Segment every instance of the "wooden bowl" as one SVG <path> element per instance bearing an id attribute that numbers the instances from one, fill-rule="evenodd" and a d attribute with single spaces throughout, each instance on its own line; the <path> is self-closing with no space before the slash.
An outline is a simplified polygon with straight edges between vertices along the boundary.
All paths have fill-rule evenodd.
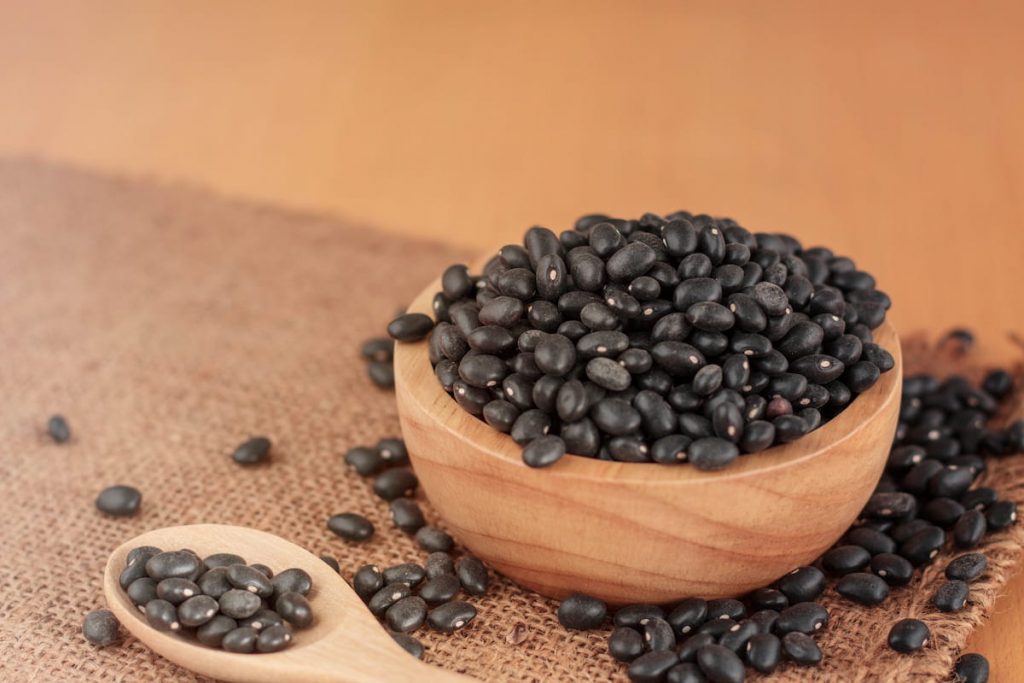
<path id="1" fill-rule="evenodd" d="M 795 567 L 812 562 L 847 530 L 870 496 L 884 468 L 898 419 L 902 363 L 897 334 L 888 322 L 875 331 L 876 341 L 893 355 L 897 365 L 828 424 L 792 443 L 744 457 L 720 472 L 703 472 L 691 466 L 611 462 L 569 455 L 551 467 L 533 470 L 522 463 L 520 445 L 463 410 L 439 385 L 428 358 L 427 343 L 397 344 L 394 362 L 397 400 L 402 429 L 412 463 L 427 496 L 462 545 L 495 569 L 525 587 L 556 599 L 579 591 L 615 604 L 645 602 L 662 603 L 689 596 L 714 597 L 735 596 L 768 584 Z M 441 287 L 436 280 L 419 295 L 408 310 L 431 314 L 431 298 Z"/>

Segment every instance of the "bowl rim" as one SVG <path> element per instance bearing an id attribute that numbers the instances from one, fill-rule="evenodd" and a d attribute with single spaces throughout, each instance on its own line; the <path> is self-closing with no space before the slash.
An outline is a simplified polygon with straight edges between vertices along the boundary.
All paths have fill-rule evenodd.
<path id="1" fill-rule="evenodd" d="M 395 388 L 400 414 L 404 411 L 404 401 L 410 401 L 449 435 L 505 466 L 522 468 L 524 477 L 530 472 L 572 480 L 632 482 L 648 485 L 700 485 L 729 479 L 753 477 L 768 471 L 797 467 L 815 458 L 826 455 L 867 429 L 892 402 L 900 400 L 902 380 L 902 352 L 897 333 L 890 321 L 886 320 L 874 332 L 875 342 L 892 354 L 895 364 L 867 391 L 860 394 L 837 416 L 813 432 L 787 444 L 778 445 L 749 456 L 743 455 L 725 469 L 711 471 L 700 470 L 685 463 L 677 465 L 609 461 L 569 454 L 547 468 L 531 468 L 522 462 L 521 449 L 510 437 L 462 409 L 437 381 L 428 356 L 428 341 L 396 343 L 394 355 Z M 433 320 L 432 299 L 440 289 L 440 278 L 436 278 L 413 300 L 407 311 L 428 314 Z M 415 454 L 411 457 L 443 461 L 444 454 Z M 430 381 L 416 381 L 426 377 Z"/>

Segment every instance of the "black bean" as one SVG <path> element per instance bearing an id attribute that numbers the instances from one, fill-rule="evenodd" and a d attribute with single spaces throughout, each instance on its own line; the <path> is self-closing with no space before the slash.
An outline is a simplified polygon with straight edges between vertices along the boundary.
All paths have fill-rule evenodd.
<path id="1" fill-rule="evenodd" d="M 470 556 L 466 556 L 458 563 L 457 574 L 461 582 L 464 591 L 468 594 L 474 596 L 479 596 L 485 594 L 489 585 L 489 578 L 487 570 L 483 563 L 477 558 Z"/>
<path id="2" fill-rule="evenodd" d="M 434 551 L 429 554 L 424 564 L 425 573 L 427 578 L 433 578 L 443 575 L 456 575 L 456 569 L 452 557 L 447 552 L 439 551 Z"/>
<path id="3" fill-rule="evenodd" d="M 603 622 L 607 614 L 607 607 L 605 603 L 595 598 L 580 594 L 573 594 L 561 602 L 557 611 L 558 620 L 566 628 L 578 630 L 588 630 L 598 628 Z"/>
<path id="4" fill-rule="evenodd" d="M 312 588 L 312 579 L 306 571 L 300 568 L 289 568 L 279 573 L 270 580 L 277 595 L 281 595 L 288 592 L 295 592 L 301 595 L 307 595 Z"/>
<path id="5" fill-rule="evenodd" d="M 746 646 L 745 657 L 748 664 L 757 671 L 763 674 L 770 674 L 776 669 L 782 658 L 782 643 L 778 637 L 769 633 L 760 633 L 751 637 Z"/>
<path id="6" fill-rule="evenodd" d="M 237 623 L 234 619 L 221 614 L 217 614 L 196 629 L 196 636 L 199 642 L 210 647 L 221 647 L 225 635 L 239 627 Z"/>
<path id="7" fill-rule="evenodd" d="M 781 611 L 775 623 L 775 630 L 780 634 L 792 632 L 798 632 L 810 634 L 817 632 L 827 624 L 829 619 L 829 611 L 819 604 L 812 602 L 799 602 Z"/>
<path id="8" fill-rule="evenodd" d="M 633 660 L 628 667 L 627 674 L 631 683 L 659 683 L 664 680 L 667 672 L 679 663 L 679 658 L 672 650 L 659 650 L 646 653 Z"/>
<path id="9" fill-rule="evenodd" d="M 707 620 L 708 608 L 707 600 L 699 598 L 690 598 L 684 600 L 671 610 L 666 619 L 671 624 L 677 635 L 684 636 L 698 629 Z"/>
<path id="10" fill-rule="evenodd" d="M 839 594 L 854 602 L 864 605 L 872 606 L 882 603 L 889 594 L 889 585 L 881 578 L 875 574 L 862 572 L 854 572 L 844 576 L 836 583 L 836 589 Z"/>
<path id="11" fill-rule="evenodd" d="M 622 391 L 629 387 L 632 381 L 629 372 L 615 361 L 609 358 L 598 357 L 589 360 L 585 368 L 587 377 L 596 384 L 611 391 Z"/>
<path id="12" fill-rule="evenodd" d="M 647 390 L 642 390 L 634 397 L 633 404 L 641 416 L 643 429 L 646 436 L 654 439 L 670 435 L 676 430 L 677 418 L 670 405 L 664 398 L 653 391 Z"/>
<path id="13" fill-rule="evenodd" d="M 957 501 L 950 498 L 940 498 L 931 499 L 922 509 L 920 513 L 921 518 L 925 519 L 936 525 L 947 529 L 955 525 L 965 511 L 963 506 Z"/>
<path id="14" fill-rule="evenodd" d="M 964 581 L 960 580 L 949 580 L 939 586 L 933 598 L 933 603 L 936 608 L 944 612 L 956 612 L 961 610 L 966 604 L 969 592 L 968 584 Z"/>
<path id="15" fill-rule="evenodd" d="M 343 539 L 348 541 L 355 542 L 366 541 L 374 535 L 374 525 L 367 519 L 361 515 L 354 513 L 342 513 L 334 515 L 328 519 L 327 524 L 328 529 Z"/>
<path id="16" fill-rule="evenodd" d="M 648 621 L 655 618 L 661 619 L 665 619 L 665 612 L 660 606 L 648 604 L 634 604 L 622 607 L 615 612 L 613 619 L 613 623 L 617 626 L 641 627 Z"/>
<path id="17" fill-rule="evenodd" d="M 162 552 L 151 557 L 145 562 L 145 573 L 158 582 L 168 578 L 182 578 L 190 580 L 198 579 L 201 569 L 201 561 L 193 552 L 183 551 L 174 551 Z"/>
<path id="18" fill-rule="evenodd" d="M 870 498 L 863 511 L 864 516 L 874 519 L 901 519 L 913 516 L 917 509 L 917 502 L 913 495 L 903 492 L 895 492 L 891 493 L 876 493 Z"/>
<path id="19" fill-rule="evenodd" d="M 891 629 L 888 638 L 888 644 L 893 650 L 903 653 L 910 653 L 918 651 L 928 643 L 930 636 L 930 631 L 925 623 L 917 619 L 907 618 L 896 622 Z"/>
<path id="20" fill-rule="evenodd" d="M 415 539 L 418 545 L 424 550 L 431 552 L 441 551 L 444 552 L 450 551 L 454 545 L 454 541 L 451 536 L 442 530 L 431 526 L 423 526 L 415 532 Z"/>
<path id="21" fill-rule="evenodd" d="M 273 570 L 265 564 L 255 563 L 249 566 L 255 570 L 264 575 L 268 579 L 273 578 Z"/>
<path id="22" fill-rule="evenodd" d="M 729 617 L 723 617 L 718 619 L 708 620 L 698 629 L 698 632 L 705 633 L 713 635 L 717 639 L 739 623 Z"/>
<path id="23" fill-rule="evenodd" d="M 219 612 L 219 604 L 217 600 L 207 595 L 196 595 L 187 599 L 179 605 L 177 612 L 181 625 L 188 627 L 198 627 L 204 624 L 214 617 Z"/>
<path id="24" fill-rule="evenodd" d="M 546 374 L 560 377 L 566 375 L 573 367 L 576 361 L 576 345 L 566 337 L 559 334 L 548 334 L 538 344 L 535 351 L 535 361 L 539 369 Z"/>
<path id="25" fill-rule="evenodd" d="M 816 384 L 826 384 L 840 378 L 844 372 L 845 366 L 841 361 L 831 356 L 823 354 L 812 354 L 795 359 L 790 364 L 790 371 L 803 375 Z"/>
<path id="26" fill-rule="evenodd" d="M 817 567 L 805 566 L 796 569 L 785 575 L 776 582 L 776 586 L 789 600 L 793 604 L 813 601 L 822 594 L 826 585 L 825 575 Z"/>
<path id="27" fill-rule="evenodd" d="M 442 290 L 447 297 L 452 300 L 457 300 L 468 296 L 474 288 L 474 283 L 473 279 L 469 274 L 468 269 L 465 265 L 459 264 L 454 264 L 446 269 L 443 274 L 441 280 Z"/>
<path id="28" fill-rule="evenodd" d="M 1016 504 L 1012 501 L 1004 500 L 993 503 L 988 509 L 986 517 L 987 524 L 990 529 L 997 531 L 1005 529 L 1014 524 L 1017 520 L 1017 511 Z"/>
<path id="29" fill-rule="evenodd" d="M 686 460 L 688 455 L 687 450 L 691 442 L 690 438 L 686 436 L 678 434 L 672 434 L 657 440 L 651 447 L 650 452 L 650 456 L 653 461 L 665 464 L 672 464 L 682 462 Z"/>
<path id="30" fill-rule="evenodd" d="M 364 602 L 368 601 L 375 594 L 384 587 L 383 575 L 377 565 L 367 564 L 362 566 L 353 574 L 352 585 L 354 590 Z"/>
<path id="31" fill-rule="evenodd" d="M 405 633 L 389 633 L 394 641 L 403 649 L 417 659 L 422 659 L 424 652 L 424 648 L 421 642 L 415 638 Z"/>
<path id="32" fill-rule="evenodd" d="M 406 467 L 397 467 L 386 471 L 377 476 L 373 483 L 373 490 L 379 497 L 389 502 L 400 497 L 413 495 L 418 487 L 418 481 L 412 470 Z"/>
<path id="33" fill-rule="evenodd" d="M 891 586 L 903 586 L 909 582 L 913 574 L 913 566 L 907 559 L 892 553 L 883 553 L 872 558 L 870 565 L 871 571 L 880 577 Z"/>
<path id="34" fill-rule="evenodd" d="M 642 418 L 638 411 L 625 401 L 617 398 L 607 398 L 597 402 L 590 411 L 590 416 L 593 421 L 600 429 L 609 434 L 618 436 L 631 433 L 641 426 Z"/>
<path id="35" fill-rule="evenodd" d="M 216 553 L 210 555 L 203 559 L 203 565 L 208 569 L 213 569 L 219 567 L 227 567 L 236 564 L 246 564 L 245 559 L 237 554 L 229 553 Z"/>
<path id="36" fill-rule="evenodd" d="M 182 628 L 177 615 L 177 610 L 174 605 L 165 600 L 159 599 L 155 599 L 147 603 L 145 607 L 145 615 L 149 625 L 160 631 L 178 631 Z M 259 599 L 252 596 L 258 603 Z"/>
<path id="37" fill-rule="evenodd" d="M 221 637 L 221 647 L 226 651 L 236 653 L 250 653 L 256 650 L 259 633 L 250 627 L 238 627 L 228 632 Z"/>
<path id="38" fill-rule="evenodd" d="M 508 368 L 504 360 L 492 355 L 482 354 L 466 354 L 459 363 L 458 372 L 463 381 L 470 386 L 481 388 L 490 388 L 498 385 L 508 373 Z"/>
<path id="39" fill-rule="evenodd" d="M 249 439 L 238 446 L 232 454 L 232 458 L 237 464 L 244 465 L 254 465 L 266 462 L 269 458 L 270 451 L 272 444 L 268 438 L 261 436 L 257 436 Z"/>
<path id="40" fill-rule="evenodd" d="M 964 581 L 969 583 L 973 581 L 983 574 L 987 567 L 988 562 L 986 556 L 980 553 L 969 553 L 960 556 L 951 561 L 946 567 L 945 574 L 948 579 Z"/>
<path id="41" fill-rule="evenodd" d="M 227 567 L 220 566 L 209 570 L 203 573 L 197 581 L 197 583 L 202 593 L 215 598 L 221 597 L 224 593 L 233 588 L 227 576 Z"/>
<path id="42" fill-rule="evenodd" d="M 265 628 L 283 623 L 285 622 L 278 613 L 270 609 L 262 608 L 249 617 L 238 621 L 237 624 L 240 627 L 250 627 L 257 631 L 260 631 Z"/>
<path id="43" fill-rule="evenodd" d="M 785 655 L 789 660 L 801 665 L 815 665 L 821 662 L 822 656 L 821 650 L 813 638 L 805 634 L 797 632 L 786 633 L 782 640 L 782 648 Z"/>
<path id="44" fill-rule="evenodd" d="M 458 601 L 453 601 L 441 605 L 430 610 L 427 616 L 427 623 L 434 629 L 443 633 L 452 633 L 468 625 L 476 616 L 477 612 L 475 607 L 468 602 Z"/>
<path id="45" fill-rule="evenodd" d="M 394 387 L 394 369 L 392 363 L 371 362 L 367 367 L 369 377 L 374 384 L 381 388 L 390 388 Z"/>
<path id="46" fill-rule="evenodd" d="M 70 428 L 66 419 L 61 415 L 52 415 L 47 422 L 47 433 L 54 442 L 59 444 L 67 442 L 71 436 Z"/>
<path id="47" fill-rule="evenodd" d="M 385 614 L 385 620 L 389 628 L 393 631 L 404 633 L 415 631 L 426 621 L 427 611 L 427 604 L 422 598 L 415 596 L 410 596 L 401 599 L 388 608 Z"/>
<path id="48" fill-rule="evenodd" d="M 977 509 L 969 509 L 960 516 L 953 528 L 953 538 L 956 545 L 961 548 L 973 548 L 979 544 L 987 531 L 987 523 L 985 513 Z"/>
<path id="49" fill-rule="evenodd" d="M 194 596 L 200 595 L 202 591 L 200 587 L 194 582 L 190 580 L 182 578 L 167 578 L 157 583 L 156 588 L 157 597 L 177 605 Z"/>
<path id="50" fill-rule="evenodd" d="M 370 612 L 376 616 L 381 617 L 389 608 L 400 600 L 411 595 L 411 589 L 409 585 L 405 583 L 395 583 L 384 586 L 371 596 L 367 603 Z"/>
<path id="51" fill-rule="evenodd" d="M 256 647 L 259 652 L 267 653 L 280 651 L 285 648 L 291 643 L 293 636 L 291 627 L 287 624 L 279 624 L 262 629 L 259 633 L 257 640 Z"/>
<path id="52" fill-rule="evenodd" d="M 414 500 L 407 498 L 398 498 L 391 501 L 389 505 L 393 523 L 398 528 L 407 533 L 415 533 L 427 523 L 419 506 Z"/>
<path id="53" fill-rule="evenodd" d="M 957 683 L 986 683 L 989 679 L 989 664 L 987 659 L 982 655 L 975 653 L 969 653 L 963 655 L 957 660 L 954 671 Z"/>
<path id="54" fill-rule="evenodd" d="M 919 566 L 928 562 L 936 556 L 944 543 L 946 536 L 942 529 L 934 526 L 930 526 L 917 532 L 900 545 L 899 553 L 913 564 Z"/>
<path id="55" fill-rule="evenodd" d="M 748 619 L 736 624 L 720 636 L 719 640 L 719 644 L 728 648 L 739 654 L 743 653 L 749 640 L 759 632 L 759 625 L 755 622 Z"/>
<path id="56" fill-rule="evenodd" d="M 130 600 L 142 610 L 149 601 L 157 598 L 157 582 L 148 576 L 144 576 L 135 580 L 127 587 L 126 592 Z"/>
<path id="57" fill-rule="evenodd" d="M 124 485 L 116 485 L 107 488 L 100 492 L 95 502 L 96 508 L 107 515 L 118 517 L 131 516 L 138 512 L 142 497 L 138 489 Z"/>
<path id="58" fill-rule="evenodd" d="M 675 341 L 663 341 L 654 345 L 651 351 L 654 361 L 672 375 L 689 377 L 706 364 L 705 356 L 697 349 L 686 343 Z"/>
<path id="59" fill-rule="evenodd" d="M 730 329 L 734 323 L 734 315 L 728 308 L 716 302 L 706 301 L 693 304 L 686 311 L 686 320 L 697 329 L 712 332 L 718 332 Z"/>
<path id="60" fill-rule="evenodd" d="M 219 597 L 220 612 L 234 619 L 244 619 L 252 615 L 261 608 L 262 602 L 259 596 L 254 593 L 247 590 L 237 589 L 231 589 Z"/>
<path id="61" fill-rule="evenodd" d="M 479 322 L 484 325 L 497 325 L 509 328 L 521 319 L 525 310 L 522 301 L 513 297 L 499 296 L 489 301 L 480 308 L 478 316 Z"/>
<path id="62" fill-rule="evenodd" d="M 920 519 L 912 519 L 891 527 L 888 531 L 889 535 L 898 543 L 902 543 L 921 530 L 935 526 L 926 520 Z"/>
<path id="63" fill-rule="evenodd" d="M 98 647 L 106 647 L 120 640 L 120 623 L 111 611 L 104 609 L 100 609 L 88 613 L 83 621 L 82 632 L 87 641 L 91 644 Z"/>
<path id="64" fill-rule="evenodd" d="M 383 573 L 383 579 L 386 584 L 404 583 L 412 587 L 414 587 L 423 581 L 427 574 L 425 568 L 415 563 L 402 563 L 386 568 Z"/>
<path id="65" fill-rule="evenodd" d="M 676 645 L 676 640 L 675 633 L 672 627 L 668 622 L 661 618 L 655 617 L 646 620 L 641 627 L 644 641 L 648 650 L 668 650 L 673 649 Z"/>
<path id="66" fill-rule="evenodd" d="M 773 609 L 761 609 L 750 615 L 749 620 L 753 622 L 757 627 L 759 633 L 772 633 L 774 630 L 780 612 Z"/>
<path id="67" fill-rule="evenodd" d="M 532 441 L 548 434 L 551 427 L 551 416 L 538 409 L 533 409 L 523 412 L 517 419 L 510 431 L 510 435 L 515 442 L 520 445 L 525 445 Z"/>
<path id="68" fill-rule="evenodd" d="M 321 555 L 318 557 L 336 572 L 336 573 L 340 573 L 340 567 L 336 559 L 328 555 Z"/>
<path id="69" fill-rule="evenodd" d="M 608 650 L 612 657 L 621 662 L 630 662 L 643 654 L 645 650 L 643 637 L 633 628 L 620 626 L 614 629 L 608 640 Z"/>
<path id="70" fill-rule="evenodd" d="M 839 576 L 858 571 L 865 567 L 870 562 L 871 554 L 862 547 L 854 545 L 843 545 L 831 549 L 824 554 L 821 559 L 823 568 L 830 573 Z"/>
<path id="71" fill-rule="evenodd" d="M 736 620 L 743 618 L 746 614 L 746 610 L 742 602 L 738 600 L 730 598 L 722 598 L 707 601 L 707 606 L 706 619 L 711 620 L 725 618 L 730 618 Z"/>
<path id="72" fill-rule="evenodd" d="M 740 442 L 740 447 L 744 453 L 754 453 L 765 449 L 772 445 L 775 439 L 775 428 L 772 423 L 761 420 L 755 420 L 747 424 L 744 429 Z"/>
<path id="73" fill-rule="evenodd" d="M 656 253 L 647 245 L 641 242 L 631 242 L 611 254 L 606 263 L 606 270 L 609 278 L 617 282 L 627 282 L 645 274 L 657 258 Z"/>
<path id="74" fill-rule="evenodd" d="M 712 634 L 698 632 L 688 637 L 677 645 L 675 650 L 681 662 L 694 662 L 696 659 L 696 654 L 699 649 L 705 645 L 715 643 L 716 639 Z"/>
<path id="75" fill-rule="evenodd" d="M 973 482 L 975 473 L 968 469 L 948 467 L 939 472 L 929 479 L 928 488 L 929 494 L 934 497 L 941 497 L 958 498 L 968 490 Z"/>
<path id="76" fill-rule="evenodd" d="M 752 607 L 757 610 L 779 610 L 784 609 L 789 606 L 789 601 L 785 594 L 779 590 L 771 588 L 762 588 L 754 591 L 749 595 L 748 599 Z"/>
<path id="77" fill-rule="evenodd" d="M 305 628 L 311 625 L 314 617 L 311 607 L 307 599 L 301 594 L 297 592 L 285 592 L 277 597 L 274 604 L 274 608 L 279 615 L 293 626 L 297 628 Z"/>
<path id="78" fill-rule="evenodd" d="M 709 680 L 715 683 L 741 683 L 745 678 L 745 672 L 742 660 L 731 650 L 721 645 L 711 644 L 702 647 L 697 651 L 696 660 L 701 670 Z"/>
<path id="79" fill-rule="evenodd" d="M 855 527 L 846 534 L 843 539 L 845 544 L 857 545 L 863 548 L 873 555 L 895 552 L 897 545 L 895 541 L 885 533 L 866 527 Z"/>
<path id="80" fill-rule="evenodd" d="M 162 552 L 162 550 L 154 546 L 141 546 L 133 549 L 126 555 L 126 568 L 138 564 L 143 567 L 148 559 Z"/>
<path id="81" fill-rule="evenodd" d="M 716 437 L 707 437 L 694 440 L 688 448 L 688 459 L 696 468 L 704 470 L 715 470 L 723 468 L 732 463 L 739 456 L 739 449 L 735 444 L 728 440 Z"/>
<path id="82" fill-rule="evenodd" d="M 491 400 L 483 408 L 482 414 L 483 418 L 490 426 L 499 431 L 505 433 L 509 432 L 521 413 L 519 409 L 509 402 L 504 400 Z"/>
<path id="83" fill-rule="evenodd" d="M 434 577 L 426 581 L 419 589 L 419 596 L 429 603 L 433 604 L 437 604 L 449 601 L 457 594 L 461 586 L 459 578 L 452 574 L 443 574 Z"/>
<path id="84" fill-rule="evenodd" d="M 235 564 L 227 567 L 227 579 L 235 588 L 246 590 L 255 594 L 262 598 L 269 598 L 273 593 L 273 586 L 270 580 L 256 568 L 240 564 Z"/>
<path id="85" fill-rule="evenodd" d="M 433 320 L 427 315 L 420 313 L 407 313 L 400 316 L 387 325 L 387 331 L 389 335 L 396 340 L 406 342 L 418 341 L 426 337 L 433 328 Z"/>

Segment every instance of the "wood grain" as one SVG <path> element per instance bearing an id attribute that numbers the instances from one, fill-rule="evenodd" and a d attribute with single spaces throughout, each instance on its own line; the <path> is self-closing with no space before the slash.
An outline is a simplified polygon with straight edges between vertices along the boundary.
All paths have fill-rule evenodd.
<path id="1" fill-rule="evenodd" d="M 205 524 L 163 528 L 149 531 L 125 542 L 112 553 L 106 565 L 103 583 L 107 604 L 125 628 L 154 651 L 185 668 L 220 680 L 253 683 L 377 683 L 384 680 L 399 683 L 468 683 L 474 679 L 422 663 L 400 648 L 379 624 L 345 580 L 318 558 L 302 548 L 269 533 L 245 527 Z M 316 619 L 312 627 L 297 632 L 293 644 L 285 650 L 271 654 L 237 654 L 202 646 L 179 634 L 159 631 L 152 628 L 120 587 L 118 578 L 130 550 L 146 544 L 166 549 L 190 548 L 202 556 L 220 552 L 231 552 L 268 565 L 277 572 L 293 567 L 304 569 L 313 579 L 314 588 L 309 595 Z"/>
<path id="2" fill-rule="evenodd" d="M 476 3 L 469 0 L 346 2 L 155 0 L 10 0 L 0 3 L 0 152 L 38 155 L 104 169 L 199 183 L 237 195 L 349 215 L 391 230 L 484 246 L 514 239 L 533 222 L 562 228 L 578 213 L 600 210 L 629 214 L 682 207 L 730 214 L 753 228 L 785 228 L 855 256 L 897 301 L 891 318 L 902 331 L 968 325 L 979 333 L 981 360 L 1005 363 L 1015 351 L 1006 332 L 1021 329 L 1020 262 L 1024 254 L 1024 41 L 1020 40 L 1024 3 L 1006 0 L 977 3 L 923 0 L 849 3 L 771 2 L 556 2 Z M 995 680 L 1024 680 L 1024 578 L 1016 580 L 973 646 L 992 659 Z"/>
<path id="3" fill-rule="evenodd" d="M 793 568 L 813 561 L 845 532 L 863 508 L 886 464 L 898 416 L 901 381 L 901 349 L 891 323 L 876 329 L 876 342 L 893 354 L 897 366 L 833 420 L 798 441 L 743 458 L 720 472 L 701 472 L 692 467 L 610 462 L 567 456 L 551 467 L 536 470 L 522 463 L 521 446 L 461 409 L 438 384 L 427 356 L 427 341 L 395 346 L 396 393 L 403 435 L 425 494 L 461 542 L 477 556 L 521 585 L 558 599 L 578 590 L 615 604 L 672 602 L 684 597 L 732 597 L 769 584 Z M 427 313 L 440 283 L 436 280 L 417 297 L 410 310 Z"/>

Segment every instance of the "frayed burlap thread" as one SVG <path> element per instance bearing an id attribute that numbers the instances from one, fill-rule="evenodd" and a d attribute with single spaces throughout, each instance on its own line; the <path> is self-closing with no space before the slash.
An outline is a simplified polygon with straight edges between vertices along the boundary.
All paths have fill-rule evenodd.
<path id="1" fill-rule="evenodd" d="M 394 395 L 371 386 L 357 348 L 364 338 L 380 333 L 396 308 L 450 262 L 473 256 L 444 246 L 407 240 L 333 220 L 220 198 L 192 188 L 106 177 L 35 162 L 0 160 L 0 676 L 1 681 L 203 681 L 152 653 L 128 635 L 119 646 L 98 650 L 85 643 L 80 631 L 83 614 L 104 604 L 100 589 L 104 557 L 125 539 L 151 528 L 197 522 L 242 524 L 274 532 L 313 551 L 337 556 L 347 577 L 364 561 L 384 565 L 423 557 L 410 538 L 391 530 L 386 508 L 341 462 L 344 449 L 397 433 Z M 827 661 L 820 669 L 783 668 L 773 681 L 943 681 L 970 632 L 984 617 L 1022 555 L 1024 530 L 1019 526 L 985 542 L 991 570 L 972 588 L 970 609 L 956 616 L 938 614 L 927 605 L 945 562 L 937 561 L 911 589 L 897 590 L 882 609 L 859 608 L 829 599 L 833 620 L 821 638 Z M 625 669 L 606 654 L 606 632 L 568 633 L 555 620 L 556 604 L 499 578 L 489 595 L 474 600 L 480 615 L 471 627 L 450 637 L 421 630 L 430 663 L 492 681 L 623 681 Z M 934 642 L 918 656 L 898 657 L 884 646 L 889 623 L 902 616 L 920 616 L 932 626 Z M 136 485 L 144 494 L 141 514 L 129 519 L 107 519 L 92 507 L 97 492 L 114 482 Z M 344 510 L 365 513 L 381 531 L 369 544 L 349 547 L 325 529 L 327 516 Z M 228 457 L 236 444 L 257 433 L 274 439 L 272 465 L 241 469 Z M 986 476 L 1006 495 L 1024 503 L 1024 458 L 997 461 Z M 52 413 L 66 414 L 74 434 L 70 443 L 57 446 L 45 436 L 45 422 Z"/>

